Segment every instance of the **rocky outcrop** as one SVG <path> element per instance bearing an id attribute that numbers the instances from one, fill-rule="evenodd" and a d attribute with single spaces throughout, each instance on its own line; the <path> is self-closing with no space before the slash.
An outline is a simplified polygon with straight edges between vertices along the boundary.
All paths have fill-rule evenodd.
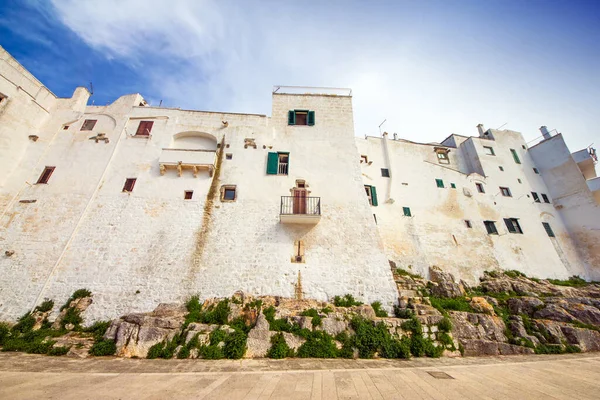
<path id="1" fill-rule="evenodd" d="M 271 346 L 271 337 L 278 333 L 269 330 L 269 323 L 263 314 L 260 314 L 254 328 L 249 332 L 247 342 L 246 358 L 261 358 L 266 356 Z M 296 350 L 305 342 L 305 339 L 288 332 L 283 332 L 284 339 L 290 348 Z"/>
<path id="2" fill-rule="evenodd" d="M 514 298 L 509 298 L 507 301 L 507 305 L 511 314 L 519 315 L 520 314 L 524 314 L 532 317 L 534 313 L 544 307 L 544 303 L 539 298 L 535 297 L 516 297 Z"/>
<path id="3" fill-rule="evenodd" d="M 61 329 L 63 324 L 63 320 L 69 310 L 71 309 L 75 310 L 78 314 L 82 314 L 93 302 L 92 297 L 88 296 L 75 299 L 69 302 L 67 306 L 62 309 L 52 325 L 52 329 L 56 330 Z M 75 328 L 72 326 L 65 327 L 69 330 Z"/>
<path id="4" fill-rule="evenodd" d="M 185 306 L 176 304 L 160 304 L 152 313 L 146 313 L 130 314 L 112 322 L 104 336 L 105 339 L 115 341 L 117 348 L 117 355 L 124 357 L 138 357 L 142 358 L 146 357 L 148 351 L 153 345 L 166 340 L 172 340 L 179 332 L 184 322 L 187 311 Z"/>
<path id="5" fill-rule="evenodd" d="M 444 297 L 451 298 L 464 296 L 466 292 L 462 284 L 460 283 L 456 283 L 455 279 L 453 275 L 444 271 L 437 267 L 434 266 L 429 268 L 430 279 L 433 283 L 431 290 L 432 294 L 439 297 Z"/>

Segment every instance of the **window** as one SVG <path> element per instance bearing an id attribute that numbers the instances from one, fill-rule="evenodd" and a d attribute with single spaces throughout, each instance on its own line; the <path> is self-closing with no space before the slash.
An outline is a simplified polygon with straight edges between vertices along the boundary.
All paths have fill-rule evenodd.
<path id="1" fill-rule="evenodd" d="M 545 194 L 541 194 L 542 198 L 545 203 L 550 203 L 548 196 Z"/>
<path id="2" fill-rule="evenodd" d="M 140 121 L 138 128 L 135 135 L 138 136 L 150 136 L 150 133 L 152 129 L 154 121 Z"/>
<path id="3" fill-rule="evenodd" d="M 65 125 L 64 127 L 63 125 L 63 130 L 68 130 L 69 129 L 69 125 Z"/>
<path id="4" fill-rule="evenodd" d="M 518 178 L 517 180 L 519 184 L 523 184 L 522 183 L 521 179 Z"/>
<path id="5" fill-rule="evenodd" d="M 308 187 L 306 185 L 306 181 L 304 180 L 296 180 L 296 187 L 299 188 L 304 188 Z"/>
<path id="6" fill-rule="evenodd" d="M 522 145 L 522 148 L 526 150 L 527 149 L 526 145 Z"/>
<path id="7" fill-rule="evenodd" d="M 189 190 L 190 191 L 184 191 L 184 199 L 187 200 L 191 200 L 193 196 L 193 191 Z"/>
<path id="8" fill-rule="evenodd" d="M 455 183 L 451 183 L 450 186 L 451 184 L 451 188 L 456 189 L 456 187 Z"/>
<path id="9" fill-rule="evenodd" d="M 382 168 L 381 171 L 382 177 L 390 177 L 389 169 L 385 168 Z"/>
<path id="10" fill-rule="evenodd" d="M 504 221 L 508 230 L 510 233 L 514 233 L 523 234 L 523 232 L 518 222 L 518 219 L 514 218 L 505 218 Z"/>
<path id="11" fill-rule="evenodd" d="M 221 188 L 221 201 L 224 202 L 233 202 L 237 199 L 236 186 L 234 185 L 223 185 Z"/>
<path id="12" fill-rule="evenodd" d="M 359 156 L 361 157 L 360 163 L 368 163 L 368 159 L 367 155 L 363 155 Z"/>
<path id="13" fill-rule="evenodd" d="M 484 187 L 483 184 L 479 183 L 475 183 L 477 190 L 480 193 L 485 193 Z"/>
<path id="14" fill-rule="evenodd" d="M 512 197 L 512 195 L 510 189 L 506 187 L 500 187 L 500 190 L 503 196 L 508 197 Z"/>
<path id="15" fill-rule="evenodd" d="M 127 178 L 122 191 L 125 192 L 132 192 L 134 188 L 136 182 L 136 178 Z"/>
<path id="16" fill-rule="evenodd" d="M 449 164 L 449 162 L 448 151 L 445 149 L 439 149 L 437 150 L 436 150 L 438 161 L 439 163 L 444 164 Z"/>
<path id="17" fill-rule="evenodd" d="M 466 226 L 466 227 L 470 229 L 471 227 L 472 229 L 472 225 L 470 220 L 466 220 L 464 221 Z"/>
<path id="18" fill-rule="evenodd" d="M 502 171 L 504 171 L 504 168 L 501 166 L 499 166 L 499 170 Z"/>
<path id="19" fill-rule="evenodd" d="M 510 149 L 511 152 L 514 160 L 516 164 L 521 164 L 520 160 L 517 153 L 515 149 Z"/>
<path id="20" fill-rule="evenodd" d="M 368 199 L 370 205 L 373 206 L 378 206 L 377 195 L 376 189 L 375 186 L 365 185 L 365 189 Z"/>
<path id="21" fill-rule="evenodd" d="M 403 210 L 404 216 L 411 217 L 411 212 L 409 207 L 403 207 Z"/>
<path id="22" fill-rule="evenodd" d="M 288 125 L 306 125 L 311 126 L 315 125 L 315 111 L 303 110 L 290 110 L 288 113 Z"/>
<path id="23" fill-rule="evenodd" d="M 40 176 L 37 182 L 37 184 L 47 184 L 55 168 L 54 166 L 46 166 L 44 170 Z"/>
<path id="24" fill-rule="evenodd" d="M 498 233 L 497 228 L 496 230 L 495 222 L 493 221 L 484 221 L 484 224 L 486 228 L 487 233 L 491 235 L 493 234 L 497 235 Z"/>
<path id="25" fill-rule="evenodd" d="M 232 160 L 232 153 L 226 153 L 226 160 Z"/>
<path id="26" fill-rule="evenodd" d="M 533 168 L 533 170 L 535 174 L 539 174 L 539 172 L 537 168 Z"/>
<path id="27" fill-rule="evenodd" d="M 269 152 L 267 162 L 267 174 L 276 175 L 288 175 L 289 165 L 289 152 Z"/>
<path id="28" fill-rule="evenodd" d="M 436 184 L 438 188 L 444 188 L 444 184 L 442 179 L 436 179 Z"/>
<path id="29" fill-rule="evenodd" d="M 490 155 L 495 155 L 495 153 L 493 147 L 487 146 L 483 146 L 484 152 L 485 154 Z"/>
<path id="30" fill-rule="evenodd" d="M 85 120 L 81 128 L 81 131 L 89 131 L 93 130 L 94 127 L 97 121 L 98 120 Z"/>
<path id="31" fill-rule="evenodd" d="M 531 192 L 531 193 L 533 197 L 534 201 L 539 203 L 540 201 L 538 194 L 535 192 Z"/>
<path id="32" fill-rule="evenodd" d="M 555 234 L 554 234 L 552 229 L 549 223 L 545 222 L 542 222 L 542 224 L 546 232 L 549 237 L 555 237 Z"/>

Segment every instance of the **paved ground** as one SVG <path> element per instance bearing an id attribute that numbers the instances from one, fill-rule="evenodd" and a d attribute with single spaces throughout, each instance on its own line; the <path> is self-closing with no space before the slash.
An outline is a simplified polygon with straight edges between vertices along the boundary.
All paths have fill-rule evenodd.
<path id="1" fill-rule="evenodd" d="M 10 353 L 0 353 L 0 399 L 186 399 L 331 399 L 596 399 L 600 398 L 600 354 L 548 356 L 522 356 L 456 359 L 374 360 L 243 360 L 239 361 L 167 360 L 133 360 L 110 358 L 81 360 Z"/>

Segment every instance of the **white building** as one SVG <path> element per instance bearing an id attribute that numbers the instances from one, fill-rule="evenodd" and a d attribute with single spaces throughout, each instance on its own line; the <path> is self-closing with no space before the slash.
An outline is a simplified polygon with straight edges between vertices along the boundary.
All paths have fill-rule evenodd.
<path id="1" fill-rule="evenodd" d="M 88 318 L 110 318 L 127 312 L 148 311 L 160 302 L 179 301 L 198 292 L 202 297 L 229 296 L 239 289 L 251 293 L 326 299 L 349 293 L 366 302 L 380 300 L 389 307 L 398 300 L 388 260 L 426 274 L 431 264 L 447 269 L 472 282 L 487 268 L 517 269 L 539 277 L 567 277 L 575 274 L 592 279 L 599 279 L 599 242 L 598 181 L 588 152 L 569 154 L 559 134 L 527 150 L 521 134 L 509 131 L 488 131 L 476 139 L 455 135 L 436 145 L 381 138 L 357 139 L 354 135 L 351 92 L 344 90 L 307 89 L 299 93 L 284 87 L 274 89 L 271 116 L 183 110 L 148 106 L 140 94 L 124 95 L 108 106 L 87 106 L 89 91 L 77 87 L 72 98 L 60 100 L 0 47 L 0 251 L 0 320 L 17 318 L 47 297 L 62 302 L 76 289 L 87 287 L 95 294 Z M 494 221 L 498 234 L 487 234 L 483 221 Z M 503 218 L 514 218 L 511 227 L 523 234 L 508 233 Z M 530 192 L 547 195 L 549 203 L 534 201 Z M 511 197 L 501 196 L 499 186 L 510 188 Z M 541 222 L 547 222 L 555 237 L 549 238 Z M 487 156 L 483 146 L 493 147 L 495 156 Z M 482 183 L 485 193 L 477 193 L 476 183 Z M 515 148 L 520 165 L 509 151 Z M 444 188 L 437 188 L 436 179 L 442 180 Z"/>

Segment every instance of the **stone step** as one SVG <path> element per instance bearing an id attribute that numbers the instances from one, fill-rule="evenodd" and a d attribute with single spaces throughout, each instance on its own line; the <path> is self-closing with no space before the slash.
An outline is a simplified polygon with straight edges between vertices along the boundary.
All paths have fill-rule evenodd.
<path id="1" fill-rule="evenodd" d="M 413 290 L 403 289 L 402 290 L 398 290 L 400 298 L 401 297 L 406 297 L 410 298 L 417 297 L 418 295 L 417 291 Z"/>

